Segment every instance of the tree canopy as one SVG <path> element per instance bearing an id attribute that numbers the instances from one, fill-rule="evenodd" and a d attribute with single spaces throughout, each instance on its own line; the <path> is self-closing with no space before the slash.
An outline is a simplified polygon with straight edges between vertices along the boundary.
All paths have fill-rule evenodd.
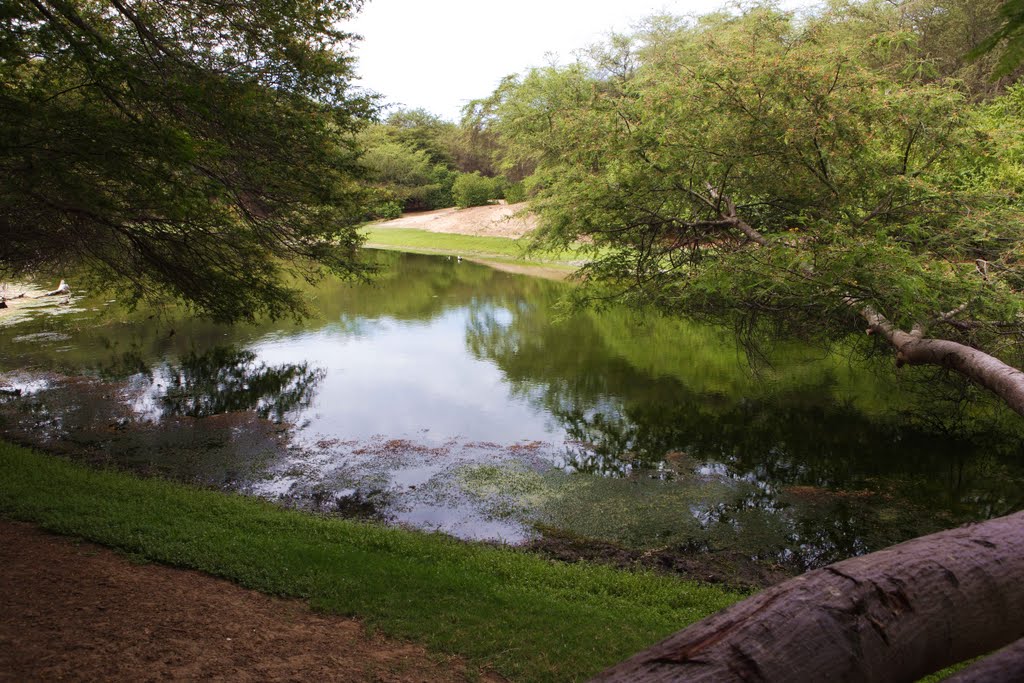
<path id="1" fill-rule="evenodd" d="M 495 125 L 503 136 L 510 162 L 537 164 L 533 183 L 545 241 L 563 244 L 585 239 L 596 257 L 581 273 L 585 296 L 649 303 L 683 316 L 729 321 L 749 339 L 783 333 L 832 341 L 864 327 L 901 352 L 901 363 L 928 362 L 952 368 L 948 352 L 924 361 L 906 343 L 928 333 L 1014 361 L 1020 358 L 1024 319 L 1024 230 L 1024 138 L 1024 88 L 1008 77 L 993 85 L 994 59 L 967 62 L 966 47 L 949 36 L 990 34 L 997 22 L 998 5 L 940 1 L 926 3 L 837 5 L 806 17 L 762 6 L 685 21 L 657 17 L 635 35 L 616 37 L 574 65 L 533 70 L 502 91 Z"/>
<path id="2" fill-rule="evenodd" d="M 1024 62 L 1024 0 L 1004 0 L 999 12 L 1000 24 L 998 29 L 973 49 L 970 56 L 977 58 L 996 51 L 1000 54 L 999 61 L 993 74 L 998 77 L 1010 74 Z"/>
<path id="3" fill-rule="evenodd" d="M 0 277 L 85 262 L 99 268 L 101 279 L 128 284 L 132 298 L 170 294 L 181 298 L 199 311 L 219 319 L 250 318 L 260 313 L 287 314 L 302 306 L 297 294 L 281 281 L 286 270 L 314 278 L 322 267 L 349 274 L 362 270 L 353 257 L 362 202 L 354 134 L 373 113 L 373 99 L 352 90 L 351 36 L 338 28 L 361 2 L 328 0 L 10 0 L 0 10 L 0 168 Z"/>
<path id="4" fill-rule="evenodd" d="M 481 205 L 503 197 L 513 203 L 523 200 L 520 184 L 516 183 L 522 176 L 514 172 L 501 175 L 496 163 L 498 154 L 497 139 L 474 114 L 476 102 L 467 106 L 467 116 L 458 124 L 446 121 L 422 109 L 397 109 L 382 122 L 370 126 L 358 136 L 363 150 L 361 163 L 367 171 L 371 191 L 366 214 L 368 218 L 397 218 L 401 212 Z"/>

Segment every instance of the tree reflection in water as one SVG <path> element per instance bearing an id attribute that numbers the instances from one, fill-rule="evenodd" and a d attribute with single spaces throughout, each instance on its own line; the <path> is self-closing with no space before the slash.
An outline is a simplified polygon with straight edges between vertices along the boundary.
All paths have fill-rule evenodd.
<path id="1" fill-rule="evenodd" d="M 664 530 L 675 542 L 707 550 L 731 550 L 804 570 L 965 521 L 1024 508 L 1019 441 L 1011 431 L 992 430 L 981 424 L 973 431 L 960 414 L 955 433 L 935 428 L 943 413 L 934 403 L 920 407 L 922 419 L 888 410 L 868 411 L 843 398 L 845 389 L 833 366 L 801 367 L 775 384 L 747 376 L 733 357 L 698 330 L 690 339 L 677 321 L 679 349 L 664 349 L 670 357 L 631 358 L 627 350 L 651 347 L 651 342 L 614 317 L 591 314 L 564 317 L 557 326 L 550 323 L 551 313 L 540 298 L 530 306 L 509 306 L 506 315 L 496 315 L 493 308 L 479 307 L 467 322 L 467 345 L 475 356 L 493 361 L 504 372 L 514 392 L 543 409 L 564 429 L 569 441 L 561 462 L 567 472 L 633 480 L 634 487 L 600 486 L 601 496 L 617 496 L 641 518 L 673 496 L 683 506 Z M 574 499 L 563 503 L 572 513 L 556 513 L 558 522 L 617 533 L 610 523 L 595 519 L 580 521 L 591 501 Z M 701 480 L 731 482 L 706 494 L 669 492 L 698 489 Z M 654 530 L 633 527 L 629 533 L 636 540 Z M 696 502 L 685 510 L 684 495 L 691 495 Z M 731 360 L 733 378 L 721 371 Z"/>
<path id="2" fill-rule="evenodd" d="M 204 417 L 239 411 L 254 411 L 259 417 L 281 422 L 289 412 L 309 406 L 315 396 L 317 384 L 325 377 L 322 370 L 310 368 L 308 363 L 272 365 L 257 361 L 257 355 L 251 351 L 232 347 L 216 347 L 202 354 L 191 353 L 178 364 L 169 364 L 162 370 L 163 387 L 158 398 L 163 417 L 179 416 Z"/>
<path id="3" fill-rule="evenodd" d="M 271 321 L 228 329 L 183 316 L 171 322 L 148 319 L 143 311 L 123 319 L 98 301 L 88 311 L 21 322 L 0 336 L 0 369 L 37 368 L 71 376 L 102 377 L 116 386 L 75 382 L 73 391 L 48 391 L 49 412 L 20 415 L 12 398 L 4 418 L 54 442 L 71 443 L 193 481 L 242 486 L 265 479 L 267 467 L 280 465 L 281 482 L 290 480 L 295 433 L 353 440 L 372 412 L 385 438 L 442 439 L 461 434 L 470 413 L 483 418 L 474 440 L 501 442 L 487 430 L 545 440 L 544 448 L 501 455 L 511 461 L 473 505 L 499 507 L 514 496 L 515 524 L 539 523 L 638 548 L 688 547 L 741 552 L 766 559 L 810 566 L 956 523 L 999 515 L 1024 507 L 1024 463 L 1020 433 L 978 422 L 975 397 L 964 393 L 962 420 L 931 404 L 912 416 L 898 411 L 909 402 L 890 367 L 879 381 L 863 366 L 797 343 L 772 344 L 772 366 L 754 378 L 728 332 L 622 309 L 571 314 L 556 307 L 566 290 L 563 284 L 515 277 L 474 265 L 381 253 L 382 273 L 375 285 L 355 288 L 328 280 L 317 287 L 314 316 L 293 326 Z M 462 464 L 426 456 L 406 462 L 373 458 L 364 473 L 373 480 L 368 488 L 354 478 L 334 481 L 314 503 L 329 508 L 342 490 L 374 491 L 382 472 L 419 473 Z M 426 405 L 411 400 L 397 408 L 398 389 L 416 382 L 385 382 L 405 344 L 448 351 L 414 389 Z M 429 475 L 438 488 L 407 488 L 396 505 L 438 507 L 435 492 L 462 485 L 450 471 Z M 334 372 L 331 355 L 348 344 L 361 345 L 368 364 L 358 373 Z M 505 469 L 536 484 L 521 494 L 501 476 Z M 41 334 L 74 338 L 75 344 L 14 342 Z M 316 426 L 291 433 L 269 423 L 269 419 Z M 355 513 L 367 506 L 359 495 L 345 504 Z M 488 381 L 472 384 L 462 372 L 478 372 Z M 373 336 L 403 328 L 406 339 Z M 463 414 L 470 402 L 494 407 Z M 328 475 L 345 462 L 341 457 L 326 464 Z M 921 377 L 914 368 L 905 368 L 899 377 Z M 329 367 L 330 375 L 294 358 Z M 73 425 L 92 430 L 72 438 Z M 384 409 L 366 409 L 372 398 Z M 496 465 L 488 454 L 479 466 Z"/>

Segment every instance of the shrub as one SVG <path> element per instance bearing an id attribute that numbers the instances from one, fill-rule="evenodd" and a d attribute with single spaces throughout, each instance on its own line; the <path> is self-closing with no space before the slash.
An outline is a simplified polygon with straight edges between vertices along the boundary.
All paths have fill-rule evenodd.
<path id="1" fill-rule="evenodd" d="M 525 201 L 527 194 L 523 182 L 515 182 L 507 185 L 504 190 L 504 198 L 509 204 L 513 204 Z"/>
<path id="2" fill-rule="evenodd" d="M 488 204 L 496 195 L 496 183 L 494 179 L 481 176 L 478 171 L 470 174 L 464 173 L 457 176 L 452 189 L 453 197 L 456 205 L 460 208 L 464 208 L 472 206 L 482 206 Z"/>
<path id="3" fill-rule="evenodd" d="M 400 203 L 393 201 L 387 201 L 374 206 L 372 210 L 375 218 L 382 219 L 395 219 L 400 217 L 403 212 L 403 208 Z"/>
<path id="4" fill-rule="evenodd" d="M 427 203 L 431 209 L 447 208 L 455 205 L 455 201 L 453 195 L 453 186 L 459 174 L 455 171 L 448 168 L 442 164 L 438 164 L 434 168 L 432 175 L 434 180 L 434 184 L 430 186 L 430 190 L 427 196 Z"/>

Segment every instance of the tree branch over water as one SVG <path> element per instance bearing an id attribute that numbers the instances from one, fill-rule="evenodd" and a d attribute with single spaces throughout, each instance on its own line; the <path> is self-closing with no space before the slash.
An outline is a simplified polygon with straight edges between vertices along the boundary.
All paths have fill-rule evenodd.
<path id="1" fill-rule="evenodd" d="M 315 279 L 325 268 L 346 276 L 366 271 L 353 257 L 360 238 L 354 230 L 363 210 L 354 135 L 375 109 L 372 99 L 351 89 L 352 61 L 346 51 L 353 37 L 336 27 L 358 9 L 360 2 L 257 0 L 191 3 L 148 0 L 18 0 L 9 4 L 0 51 L 0 74 L 7 85 L 0 94 L 0 169 L 6 180 L 0 199 L 0 278 L 85 264 L 97 270 L 97 282 L 128 293 L 122 299 L 178 297 L 203 314 L 222 320 L 293 314 L 303 309 L 301 299 L 284 275 Z"/>
<path id="2" fill-rule="evenodd" d="M 496 127 L 507 137 L 511 160 L 539 158 L 534 205 L 541 217 L 541 240 L 556 246 L 585 241 L 595 257 L 580 273 L 580 300 L 616 299 L 695 319 L 729 324 L 748 341 L 791 336 L 831 346 L 863 330 L 864 321 L 897 356 L 897 366 L 934 365 L 957 373 L 990 390 L 1021 413 L 1024 378 L 1011 364 L 1024 356 L 1024 221 L 1015 161 L 1024 150 L 1024 87 L 992 90 L 987 79 L 968 78 L 960 44 L 942 73 L 924 75 L 909 68 L 925 57 L 922 46 L 886 52 L 880 46 L 907 39 L 905 18 L 890 7 L 822 10 L 803 19 L 767 7 L 707 17 L 667 29 L 656 24 L 607 49 L 631 51 L 636 68 L 610 85 L 600 65 L 583 61 L 570 67 L 537 69 L 502 91 Z M 922 22 L 915 45 L 932 45 L 934 26 Z M 996 21 L 994 5 L 968 19 L 947 18 L 943 21 Z M 943 339 L 923 337 L 928 323 L 941 330 Z M 978 25 L 942 28 L 985 33 Z"/>

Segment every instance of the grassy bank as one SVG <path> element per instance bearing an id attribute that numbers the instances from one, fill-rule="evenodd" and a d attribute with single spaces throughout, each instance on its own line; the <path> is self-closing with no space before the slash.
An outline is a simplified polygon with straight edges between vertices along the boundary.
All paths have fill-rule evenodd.
<path id="1" fill-rule="evenodd" d="M 585 678 L 687 624 L 729 604 L 741 597 L 718 589 L 663 577 L 617 571 L 603 567 L 559 564 L 509 549 L 458 542 L 445 536 L 417 533 L 290 512 L 262 501 L 108 471 L 98 471 L 0 442 L 0 516 L 37 523 L 46 529 L 98 542 L 152 561 L 201 570 L 271 594 L 307 599 L 315 609 L 358 617 L 389 635 L 419 641 L 437 650 L 462 655 L 475 665 L 488 666 L 516 681 L 568 680 Z"/>
<path id="2" fill-rule="evenodd" d="M 364 230 L 367 237 L 367 247 L 391 249 L 415 253 L 456 255 L 477 260 L 493 261 L 556 268 L 568 272 L 575 270 L 585 258 L 579 252 L 572 250 L 528 252 L 526 239 L 434 232 L 411 228 L 382 228 L 371 226 Z"/>

